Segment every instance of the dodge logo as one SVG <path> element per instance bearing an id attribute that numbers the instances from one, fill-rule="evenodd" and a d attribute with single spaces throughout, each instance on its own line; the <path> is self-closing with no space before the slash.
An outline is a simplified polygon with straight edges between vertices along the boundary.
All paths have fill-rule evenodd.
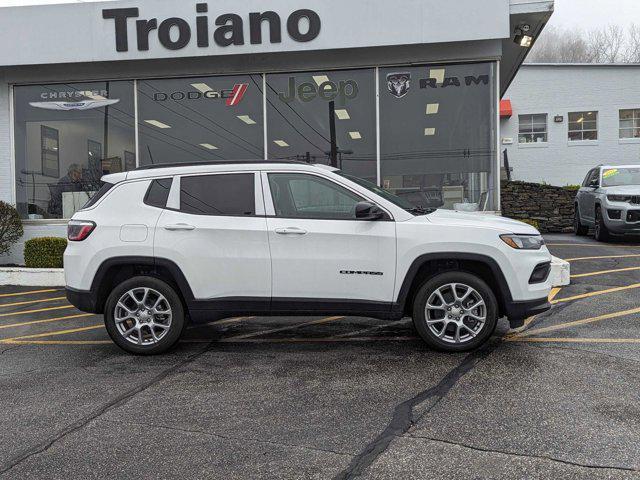
<path id="1" fill-rule="evenodd" d="M 387 84 L 389 92 L 397 98 L 401 98 L 406 95 L 410 87 L 411 81 L 411 74 L 408 72 L 402 72 L 398 73 L 392 73 L 387 75 Z"/>

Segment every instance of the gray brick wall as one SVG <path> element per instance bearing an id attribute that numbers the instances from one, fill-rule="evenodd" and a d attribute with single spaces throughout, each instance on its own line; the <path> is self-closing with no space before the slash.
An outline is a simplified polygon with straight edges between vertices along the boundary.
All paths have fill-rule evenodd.
<path id="1" fill-rule="evenodd" d="M 600 163 L 621 164 L 640 163 L 640 140 L 619 140 L 619 109 L 640 108 L 640 66 L 558 66 L 524 65 L 504 97 L 512 100 L 513 116 L 501 122 L 501 138 L 513 138 L 513 145 L 502 145 L 502 149 L 507 149 L 510 165 L 513 169 L 513 179 L 531 182 L 545 182 L 554 185 L 580 184 L 590 168 Z M 593 144 L 578 144 L 568 142 L 568 113 L 578 111 L 598 111 L 598 141 Z M 546 113 L 548 117 L 548 143 L 544 145 L 518 145 L 518 115 Z M 563 115 L 563 123 L 554 123 L 555 115 Z"/>

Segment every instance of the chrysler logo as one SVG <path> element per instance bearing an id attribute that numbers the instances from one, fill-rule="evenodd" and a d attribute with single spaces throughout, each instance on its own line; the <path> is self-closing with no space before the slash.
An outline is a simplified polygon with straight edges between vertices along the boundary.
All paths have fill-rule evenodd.
<path id="1" fill-rule="evenodd" d="M 71 102 L 63 101 L 37 102 L 30 102 L 29 105 L 35 108 L 63 111 L 80 110 L 87 110 L 105 107 L 119 102 L 119 99 L 104 99 L 102 100 L 95 100 L 75 101 Z"/>

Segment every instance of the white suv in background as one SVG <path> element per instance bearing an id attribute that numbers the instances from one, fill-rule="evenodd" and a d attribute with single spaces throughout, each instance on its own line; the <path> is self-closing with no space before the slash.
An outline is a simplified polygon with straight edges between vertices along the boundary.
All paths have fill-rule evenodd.
<path id="1" fill-rule="evenodd" d="M 347 315 L 389 319 L 411 317 L 420 335 L 431 347 L 452 352 L 476 348 L 490 337 L 500 316 L 508 316 L 512 326 L 520 326 L 525 317 L 548 310 L 549 277 L 551 256 L 539 232 L 527 224 L 495 216 L 420 209 L 368 182 L 329 167 L 290 162 L 157 165 L 103 177 L 104 186 L 68 224 L 69 243 L 64 256 L 68 300 L 82 311 L 104 314 L 106 327 L 113 341 L 130 353 L 150 354 L 163 352 L 176 344 L 187 324 L 243 315 Z"/>

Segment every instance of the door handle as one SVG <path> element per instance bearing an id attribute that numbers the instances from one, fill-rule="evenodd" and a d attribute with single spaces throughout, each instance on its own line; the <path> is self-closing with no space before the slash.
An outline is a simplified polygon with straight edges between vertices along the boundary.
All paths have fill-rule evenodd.
<path id="1" fill-rule="evenodd" d="M 303 235 L 307 233 L 307 231 L 303 229 L 296 227 L 284 227 L 280 228 L 276 228 L 275 231 L 277 234 L 288 235 Z"/>
<path id="2" fill-rule="evenodd" d="M 187 231 L 194 230 L 196 227 L 192 225 L 181 223 L 177 223 L 179 224 L 173 224 L 165 225 L 164 228 L 165 230 L 174 231 Z"/>

